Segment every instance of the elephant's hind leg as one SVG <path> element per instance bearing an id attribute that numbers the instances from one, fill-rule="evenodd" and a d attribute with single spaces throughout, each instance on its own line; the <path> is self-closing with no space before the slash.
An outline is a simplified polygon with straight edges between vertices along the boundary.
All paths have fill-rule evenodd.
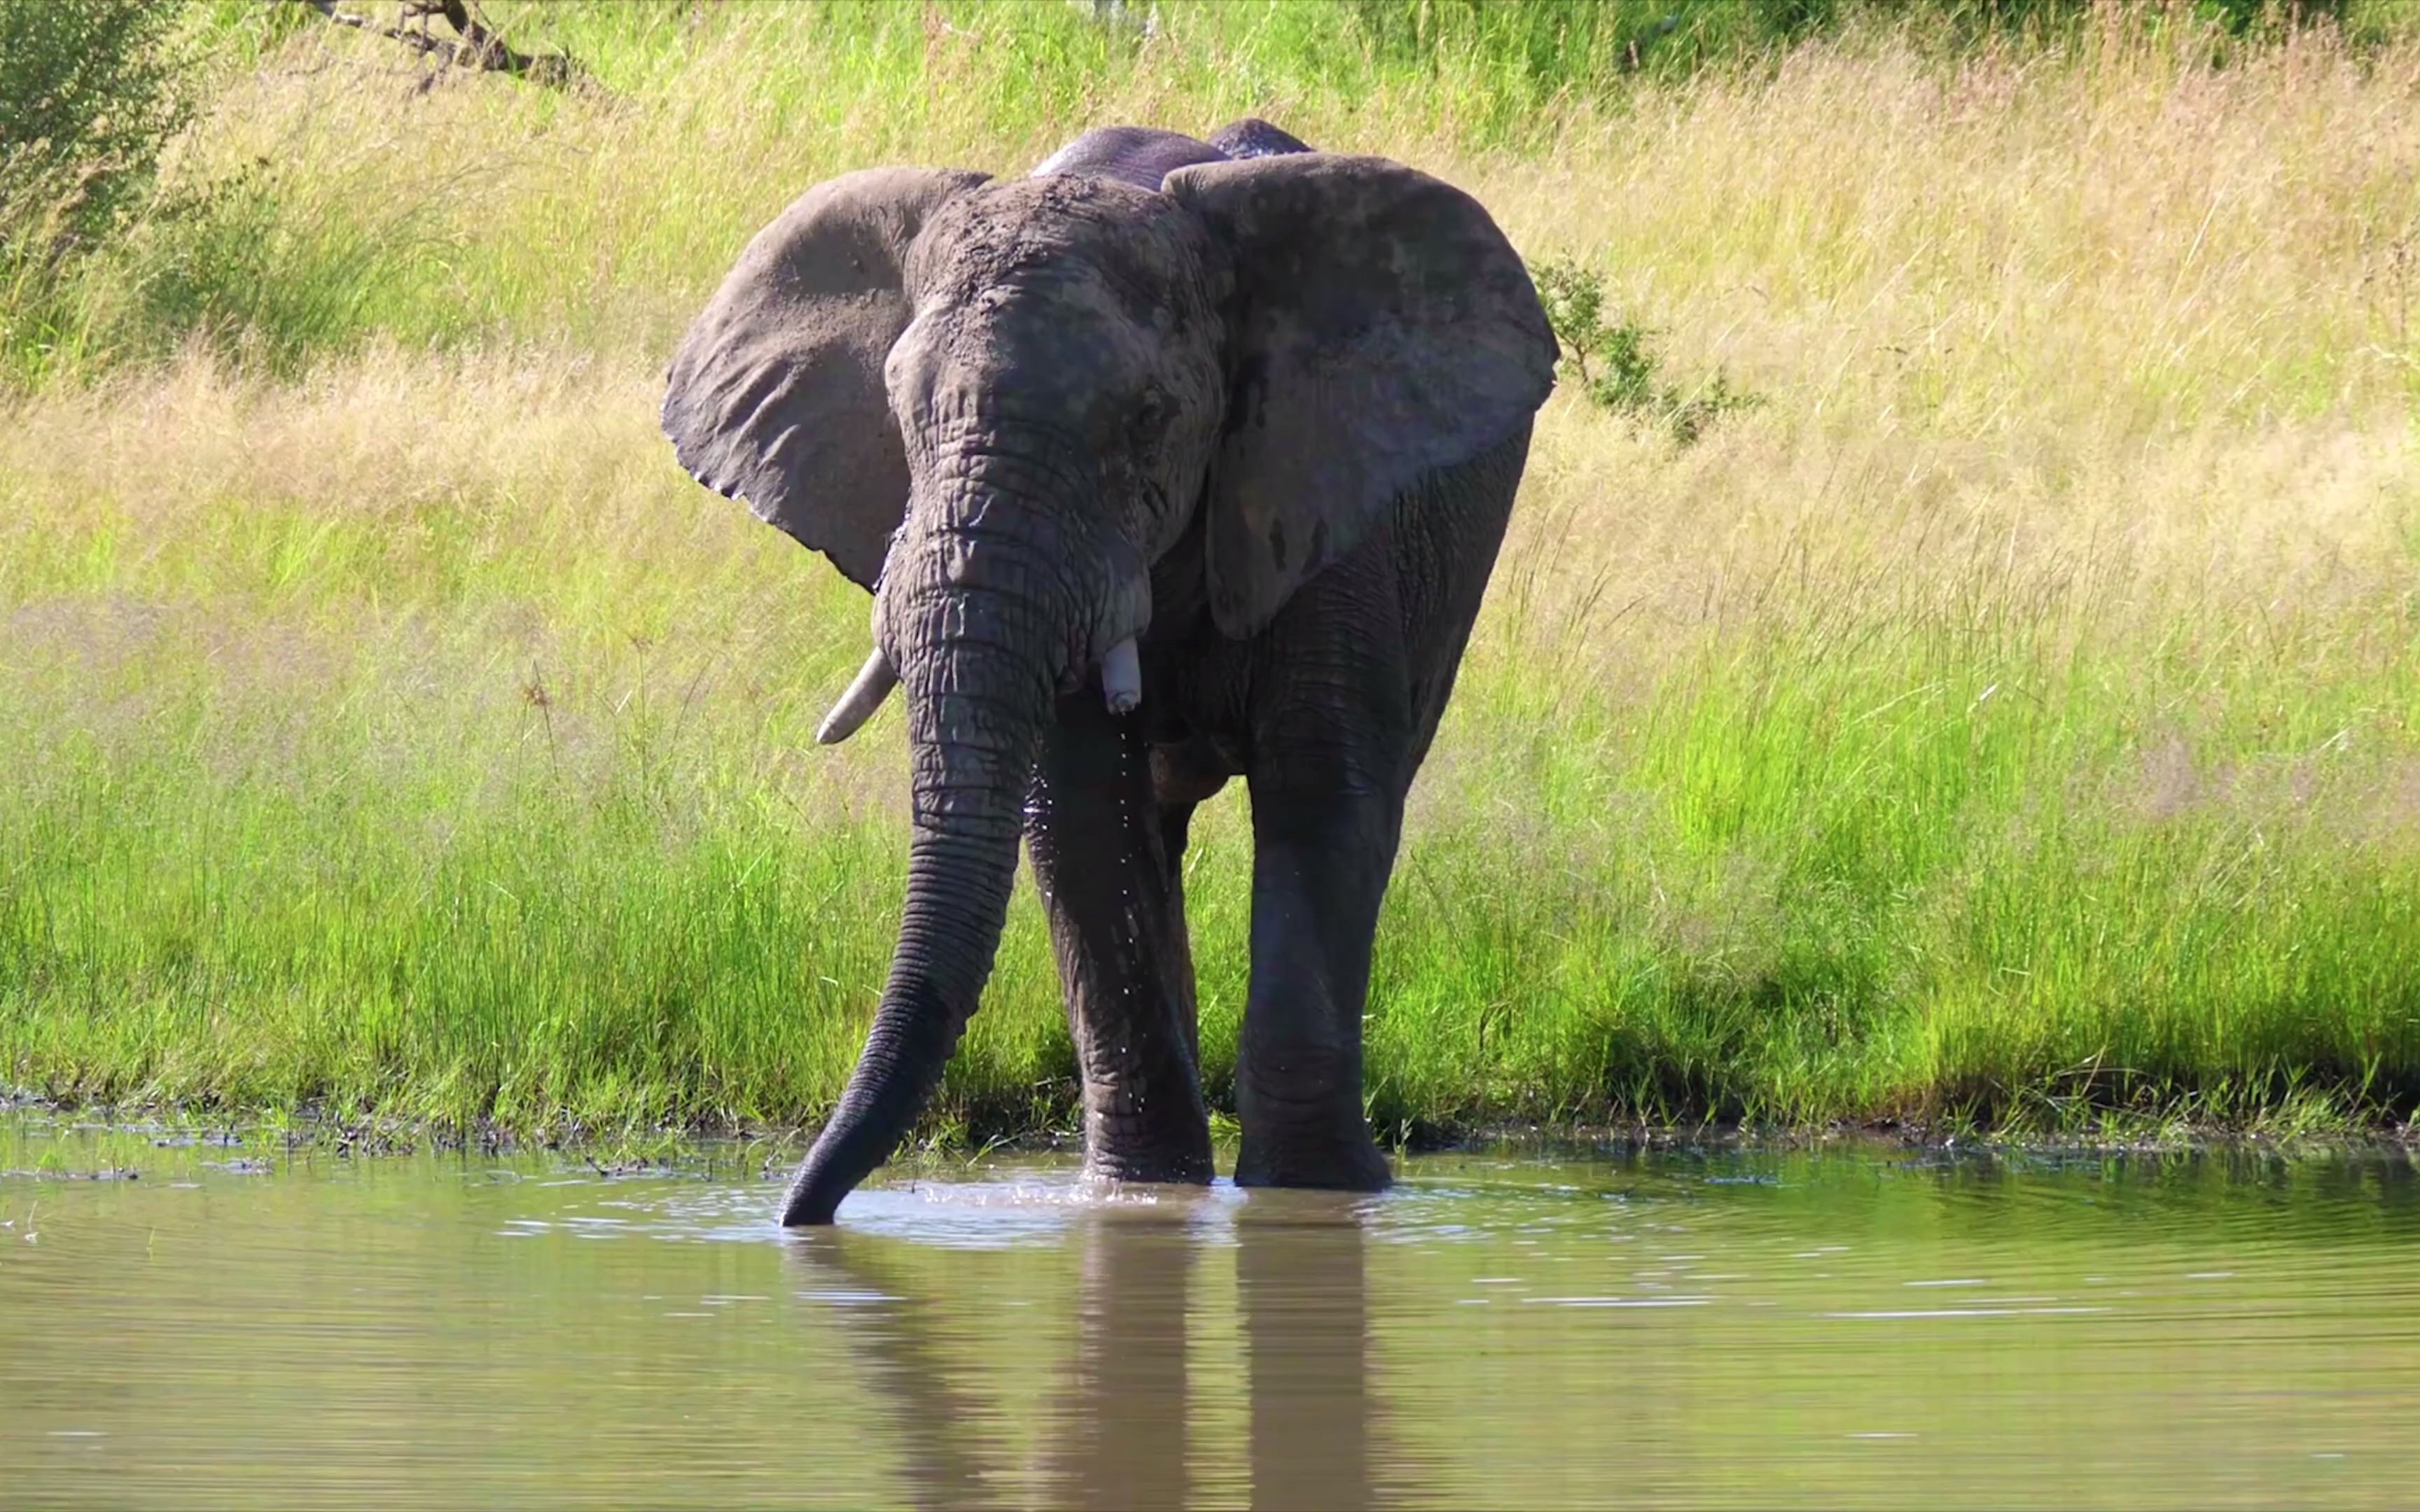
<path id="1" fill-rule="evenodd" d="M 1057 723 L 1047 736 L 1027 820 L 1029 848 L 1050 929 L 1082 1086 L 1088 1170 L 1122 1180 L 1202 1182 L 1212 1175 L 1207 1119 L 1199 1082 L 1193 978 L 1176 861 L 1190 804 L 1169 815 L 1154 795 L 1148 751 L 1135 719 L 1113 719 L 1090 689 L 1061 701 Z"/>

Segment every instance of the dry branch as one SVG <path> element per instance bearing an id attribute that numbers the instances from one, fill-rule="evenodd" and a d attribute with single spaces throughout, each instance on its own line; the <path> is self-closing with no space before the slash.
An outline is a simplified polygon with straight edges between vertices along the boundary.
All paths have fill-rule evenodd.
<path id="1" fill-rule="evenodd" d="M 511 46 L 463 0 L 406 0 L 401 12 L 405 24 L 387 23 L 373 17 L 338 8 L 335 0 L 296 0 L 333 23 L 393 39 L 447 66 L 497 72 L 549 86 L 565 86 L 582 74 L 576 62 L 563 52 L 524 53 Z M 443 21 L 457 35 L 451 38 L 437 35 L 428 28 L 431 19 Z"/>

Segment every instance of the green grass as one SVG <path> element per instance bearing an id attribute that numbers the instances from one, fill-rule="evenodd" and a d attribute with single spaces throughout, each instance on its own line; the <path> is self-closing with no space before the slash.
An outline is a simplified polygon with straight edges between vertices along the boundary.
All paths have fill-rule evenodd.
<path id="1" fill-rule="evenodd" d="M 659 349 L 678 332 L 746 238 L 803 185 L 853 165 L 906 159 L 1016 172 L 1088 120 L 1152 118 L 1203 131 L 1244 113 L 1271 113 L 1336 149 L 1567 161 L 1575 117 L 1622 122 L 1642 91 L 1685 86 L 1698 74 L 1758 77 L 1824 39 L 1901 37 L 1947 68 L 1978 52 L 2203 67 L 2267 48 L 2300 15 L 2370 51 L 2420 33 L 2420 0 L 2156 0 L 2132 8 L 2071 0 L 1156 0 L 1109 24 L 1063 0 L 812 0 L 777 5 L 654 0 L 491 0 L 483 12 L 518 43 L 567 50 L 591 85 L 563 92 L 431 71 L 392 42 L 328 26 L 295 0 L 185 0 L 184 56 L 217 92 L 215 112 L 169 154 L 170 187 L 156 214 L 63 281 L 0 297 L 0 380 L 39 387 L 163 358 L 194 343 L 285 378 L 381 339 L 454 347 L 539 338 L 591 350 Z M 393 0 L 365 8 L 393 22 Z"/>
<path id="2" fill-rule="evenodd" d="M 566 521 L 522 543 L 439 511 L 419 530 L 368 532 L 227 501 L 209 524 L 144 548 L 108 532 L 10 555 L 10 662 L 0 694 L 0 1066 L 53 1098 L 295 1106 L 518 1128 L 784 1123 L 814 1118 L 837 1091 L 882 980 L 903 872 L 891 717 L 850 759 L 803 754 L 816 694 L 845 675 L 852 594 L 825 586 L 798 624 L 745 624 L 815 570 L 774 543 L 725 538 L 723 620 L 651 645 L 644 628 L 717 595 L 694 570 L 590 586 L 549 626 L 516 625 L 504 581 L 551 598 L 544 561 L 575 554 Z M 2419 694 L 2406 621 L 2319 686 L 2301 649 L 2148 668 L 2075 640 L 2059 621 L 1848 623 L 1813 616 L 1710 641 L 1635 699 L 1593 700 L 1479 662 L 1422 788 L 1382 931 L 1370 1027 L 1370 1107 L 1384 1127 L 1723 1118 L 1791 1124 L 1878 1116 L 2071 1128 L 2111 1109 L 2242 1123 L 2315 1092 L 2344 1119 L 2408 1111 L 2420 1064 L 2420 860 L 2408 770 L 2361 753 L 2407 746 Z M 940 1120 L 972 1132 L 1034 1128 L 1066 1118 L 1071 1072 L 1044 931 L 1021 892 L 987 1006 L 952 1071 Z M 1214 1095 L 1226 1103 L 1244 975 L 1249 843 L 1237 797 L 1217 801 L 1188 867 Z M 41 566 L 93 592 L 30 593 Z M 378 583 L 437 595 L 380 611 Z M 2199 728 L 2170 722 L 2218 683 Z"/>
<path id="3" fill-rule="evenodd" d="M 1419 788 L 1379 940 L 1367 1084 L 1372 1118 L 1391 1134 L 1526 1122 L 1897 1119 L 2037 1131 L 2217 1125 L 2292 1129 L 2409 1117 L 2420 1079 L 2420 372 L 2408 317 L 2420 222 L 2419 49 L 2382 6 L 2282 40 L 2106 16 L 1973 47 L 1815 6 L 1806 39 L 1698 29 L 1686 64 L 1633 67 L 1600 34 L 1559 74 L 1501 12 L 1435 7 L 1440 31 L 1404 39 L 1397 8 L 1164 4 L 1157 36 L 1104 29 L 1065 5 L 489 8 L 509 36 L 566 46 L 606 86 L 567 95 L 467 77 L 420 90 L 399 49 L 234 7 L 207 22 L 215 103 L 163 167 L 168 207 L 44 299 L 58 341 L 13 366 L 0 474 L 0 1081 L 67 1101 L 177 1103 L 594 1133 L 813 1121 L 837 1095 L 888 963 L 905 855 L 897 714 L 830 753 L 809 732 L 862 652 L 863 600 L 813 559 L 680 477 L 651 423 L 662 354 L 752 228 L 819 175 L 888 159 L 1013 169 L 1094 120 L 1202 126 L 1254 110 L 1333 147 L 1388 151 L 1471 186 L 1528 254 L 1602 277 L 1607 330 L 1653 331 L 1659 396 L 1717 373 L 1757 396 L 1688 438 L 1560 395 L 1544 412 L 1523 501 L 1456 700 Z M 1020 891 L 994 981 L 929 1130 L 959 1137 L 1065 1126 L 1074 1088 L 1045 931 Z M 1239 790 L 1210 805 L 1187 864 L 1212 1095 L 1227 1106 L 1246 963 L 1249 832 Z M 1630 26 L 1639 7 L 1535 12 Z"/>

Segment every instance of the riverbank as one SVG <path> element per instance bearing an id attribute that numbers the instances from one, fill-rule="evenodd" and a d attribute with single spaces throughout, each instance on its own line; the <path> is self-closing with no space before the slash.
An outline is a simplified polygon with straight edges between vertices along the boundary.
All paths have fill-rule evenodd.
<path id="1" fill-rule="evenodd" d="M 2195 1125 L 2184 1120 L 2111 1113 L 2061 1130 L 1838 1123 L 1797 1127 L 1721 1123 L 1398 1128 L 1387 1149 L 1392 1164 L 1439 1155 L 1493 1162 L 1620 1164 L 1643 1157 L 1722 1160 L 1835 1152 L 1926 1165 L 2009 1164 L 2010 1168 L 2093 1160 L 2222 1164 L 2420 1156 L 2420 1122 L 2345 1119 L 2305 1105 L 2277 1107 L 2250 1124 Z M 234 1151 L 246 1162 L 302 1156 L 373 1159 L 433 1154 L 556 1160 L 564 1169 L 600 1175 L 751 1173 L 764 1182 L 787 1182 L 818 1131 L 815 1127 L 585 1128 L 565 1120 L 547 1125 L 457 1124 L 360 1114 L 340 1118 L 315 1104 L 256 1112 L 194 1105 L 62 1104 L 27 1093 L 0 1091 L 0 1134 L 73 1135 L 90 1142 L 101 1159 L 12 1173 L 59 1180 L 144 1180 L 147 1149 Z M 965 1129 L 930 1128 L 885 1163 L 889 1184 L 959 1179 L 986 1162 L 1081 1161 L 1081 1133 L 1072 1119 L 1060 1126 L 970 1136 Z M 1232 1118 L 1214 1115 L 1213 1167 L 1224 1178 L 1233 1167 L 1239 1132 Z"/>
<path id="2" fill-rule="evenodd" d="M 747 17 L 646 53 L 570 38 L 612 74 L 610 98 L 463 79 L 424 90 L 372 39 L 289 34 L 225 88 L 177 171 L 204 176 L 254 152 L 279 165 L 231 282 L 263 296 L 255 319 L 172 357 L 58 379 L 9 400 L 0 467 L 0 1078 L 66 1102 L 199 1104 L 534 1134 L 812 1126 L 838 1093 L 888 962 L 905 855 L 896 712 L 836 752 L 809 733 L 862 653 L 862 600 L 814 560 L 681 477 L 653 426 L 661 355 L 751 229 L 817 176 L 869 161 L 944 162 L 1012 171 L 1092 119 L 1193 126 L 1260 109 L 1328 147 L 1392 154 L 1464 183 L 1533 259 L 1575 258 L 1653 335 L 1666 381 L 1754 393 L 1691 444 L 1563 390 L 1543 414 L 1525 496 L 1455 702 L 1418 790 L 1380 935 L 1368 1032 L 1370 1114 L 1390 1139 L 1508 1125 L 1899 1122 L 2057 1135 L 2106 1126 L 2342 1130 L 2398 1123 L 2420 1103 L 2420 346 L 2408 318 L 2420 276 L 2420 43 L 2296 39 L 2211 60 L 2144 31 L 1947 58 L 1891 33 L 1855 35 L 1499 121 L 1409 77 L 1355 102 L 1221 34 L 1017 69 L 1016 13 L 980 7 L 906 51 Z M 950 1143 L 1066 1127 L 1073 1072 L 1039 913 L 1020 889 L 993 982 L 926 1132 Z M 1211 1097 L 1229 1108 L 1249 898 L 1243 795 L 1208 805 L 1187 869 Z"/>

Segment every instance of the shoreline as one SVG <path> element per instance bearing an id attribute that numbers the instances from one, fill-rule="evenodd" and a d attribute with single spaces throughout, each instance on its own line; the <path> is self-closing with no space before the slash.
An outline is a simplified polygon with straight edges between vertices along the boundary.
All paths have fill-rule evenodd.
<path id="1" fill-rule="evenodd" d="M 1658 1155 L 1896 1149 L 1924 1155 L 1991 1157 L 2260 1155 L 2292 1158 L 2366 1154 L 2420 1155 L 2420 1120 L 2347 1119 L 2289 1129 L 2113 1118 L 2096 1128 L 2062 1131 L 2010 1127 L 1977 1129 L 1882 1120 L 1789 1127 L 1739 1124 L 1498 1124 L 1423 1131 L 1409 1143 L 1380 1144 L 1393 1161 L 1438 1156 L 1495 1157 L 1544 1164 Z M 562 1154 L 610 1176 L 675 1163 L 682 1153 L 762 1155 L 770 1179 L 782 1179 L 812 1138 L 817 1125 L 605 1131 L 510 1129 L 490 1123 L 466 1129 L 426 1119 L 334 1116 L 321 1109 L 214 1109 L 189 1104 L 105 1105 L 50 1100 L 20 1092 L 0 1092 L 0 1123 L 40 1119 L 72 1130 L 149 1138 L 162 1147 L 205 1143 L 254 1149 L 265 1141 L 285 1149 L 365 1157 L 464 1153 L 484 1157 Z M 880 1169 L 905 1176 L 971 1165 L 993 1157 L 1078 1159 L 1080 1138 L 1066 1131 L 1038 1127 L 973 1143 L 931 1137 L 912 1141 Z M 1233 1166 L 1235 1130 L 1231 1119 L 1213 1119 L 1214 1163 L 1222 1173 Z"/>

